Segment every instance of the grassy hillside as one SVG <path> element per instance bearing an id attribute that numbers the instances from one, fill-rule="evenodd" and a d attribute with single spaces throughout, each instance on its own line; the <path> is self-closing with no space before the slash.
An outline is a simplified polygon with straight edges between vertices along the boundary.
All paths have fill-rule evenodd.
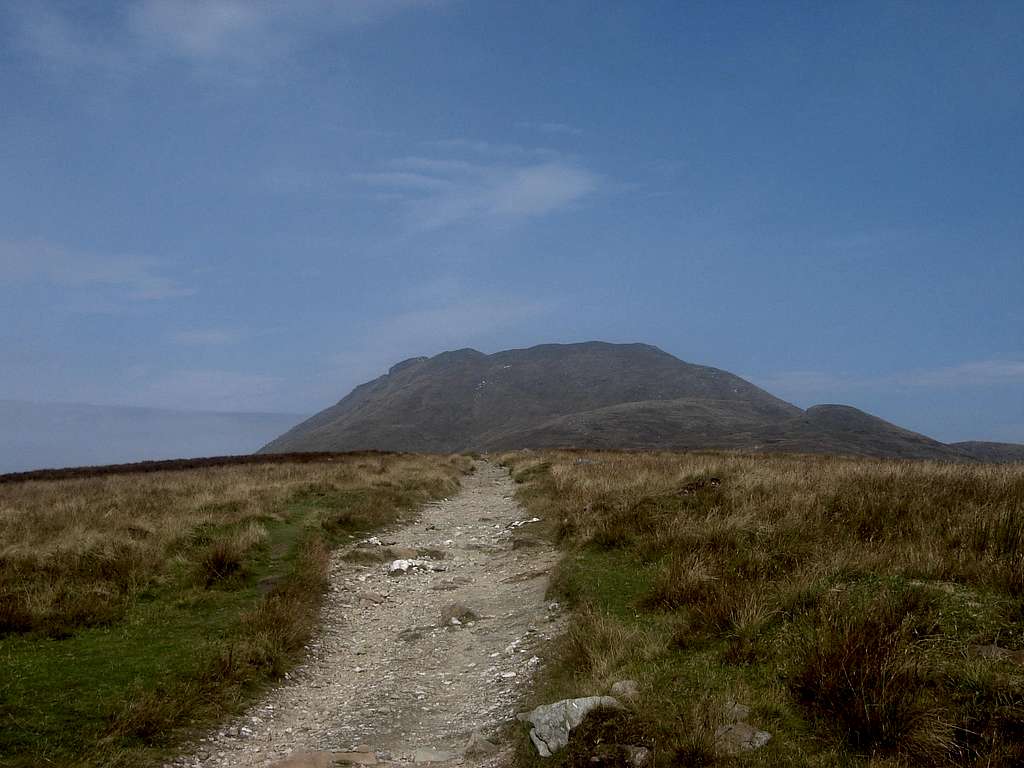
<path id="1" fill-rule="evenodd" d="M 39 480 L 0 484 L 0 743 L 0 766 L 138 766 L 155 764 L 181 739 L 241 707 L 264 683 L 280 675 L 298 659 L 316 621 L 330 547 L 356 533 L 388 524 L 428 499 L 451 494 L 469 463 L 465 459 L 400 455 L 352 455 L 301 463 L 279 462 L 58 480 Z"/>
<path id="2" fill-rule="evenodd" d="M 641 696 L 623 712 L 594 715 L 576 732 L 569 748 L 544 766 L 585 766 L 598 744 L 625 743 L 651 747 L 656 765 L 867 766 L 953 765 L 1020 766 L 1024 758 L 1024 466 L 979 466 L 795 456 L 745 457 L 713 454 L 521 452 L 502 456 L 522 485 L 520 495 L 532 512 L 547 519 L 566 552 L 553 595 L 574 607 L 573 626 L 534 694 L 535 704 L 563 697 L 605 693 L 616 679 L 633 678 L 640 682 Z M 728 719 L 732 701 L 750 706 L 749 724 L 774 734 L 768 745 L 754 752 L 732 755 L 714 734 Z M 526 765 L 542 763 L 525 741 L 520 758 Z"/>

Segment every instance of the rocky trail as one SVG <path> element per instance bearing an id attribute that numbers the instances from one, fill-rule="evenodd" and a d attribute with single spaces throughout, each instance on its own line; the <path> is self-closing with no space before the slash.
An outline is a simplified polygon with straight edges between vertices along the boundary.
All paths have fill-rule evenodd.
<path id="1" fill-rule="evenodd" d="M 334 765 L 499 764 L 509 746 L 494 742 L 498 729 L 516 716 L 519 692 L 538 666 L 544 643 L 562 630 L 558 606 L 544 601 L 548 573 L 558 557 L 548 543 L 529 535 L 529 518 L 513 497 L 514 485 L 504 470 L 481 460 L 456 497 L 424 506 L 416 523 L 336 551 L 330 566 L 330 587 L 321 616 L 321 629 L 309 646 L 307 659 L 279 686 L 241 716 L 195 745 L 191 753 L 170 763 L 174 768 L 228 766 L 236 767 L 323 768 Z"/>

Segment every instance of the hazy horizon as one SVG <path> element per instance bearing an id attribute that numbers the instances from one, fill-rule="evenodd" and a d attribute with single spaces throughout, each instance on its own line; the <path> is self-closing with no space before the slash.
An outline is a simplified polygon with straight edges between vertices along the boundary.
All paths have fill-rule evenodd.
<path id="1" fill-rule="evenodd" d="M 683 360 L 728 370 L 801 407 L 842 402 L 937 439 L 1024 442 L 1024 70 L 1024 6 L 1009 2 L 841 5 L 530 2 L 507 4 L 453 0 L 298 0 L 285 4 L 251 0 L 139 0 L 107 4 L 30 0 L 0 7 L 0 206 L 0 400 L 216 412 L 313 414 L 402 359 L 468 346 L 485 351 L 591 339 L 651 343 Z"/>
<path id="2" fill-rule="evenodd" d="M 242 454 L 254 452 L 279 434 L 303 420 L 304 416 L 291 414 L 190 411 L 68 403 L 33 403 L 28 401 L 0 400 L 0 474 L 48 468 L 129 463 L 138 461 Z"/>

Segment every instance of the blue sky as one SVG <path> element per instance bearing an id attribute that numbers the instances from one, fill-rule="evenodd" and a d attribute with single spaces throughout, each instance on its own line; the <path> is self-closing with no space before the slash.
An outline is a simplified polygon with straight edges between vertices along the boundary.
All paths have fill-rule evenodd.
<path id="1" fill-rule="evenodd" d="M 11 0 L 0 12 L 0 398 L 221 410 L 314 412 L 402 358 L 470 345 L 487 352 L 551 341 L 645 341 L 690 361 L 729 369 L 802 406 L 844 401 L 940 439 L 1024 439 L 1024 5 L 1008 3 L 502 2 L 483 0 L 140 0 L 108 3 Z"/>

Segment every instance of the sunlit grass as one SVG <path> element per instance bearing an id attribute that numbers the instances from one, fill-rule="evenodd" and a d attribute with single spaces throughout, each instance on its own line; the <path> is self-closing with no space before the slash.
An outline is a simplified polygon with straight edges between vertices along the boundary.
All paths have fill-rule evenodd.
<path id="1" fill-rule="evenodd" d="M 1024 465 L 987 466 L 822 457 L 652 453 L 521 452 L 501 456 L 520 482 L 522 501 L 548 520 L 567 553 L 554 582 L 555 593 L 575 608 L 573 626 L 535 700 L 604 693 L 615 679 L 636 678 L 645 692 L 627 713 L 580 732 L 556 763 L 583 765 L 598 740 L 638 739 L 653 749 L 657 765 L 955 765 L 1016 766 L 1024 763 L 1024 670 L 1009 659 L 980 659 L 975 648 L 995 643 L 1008 650 L 1024 650 L 1024 537 Z M 750 722 L 774 734 L 767 747 L 743 756 L 729 755 L 712 737 L 729 699 L 751 706 Z M 534 761 L 528 748 L 520 759 Z"/>
<path id="2" fill-rule="evenodd" d="M 283 673 L 297 659 L 316 624 L 330 547 L 358 533 L 392 523 L 426 500 L 451 494 L 469 463 L 462 458 L 379 455 L 338 458 L 328 462 L 264 464 L 57 481 L 36 481 L 0 486 L 0 744 L 0 766 L 153 765 L 186 735 L 238 709 L 266 682 Z"/>

